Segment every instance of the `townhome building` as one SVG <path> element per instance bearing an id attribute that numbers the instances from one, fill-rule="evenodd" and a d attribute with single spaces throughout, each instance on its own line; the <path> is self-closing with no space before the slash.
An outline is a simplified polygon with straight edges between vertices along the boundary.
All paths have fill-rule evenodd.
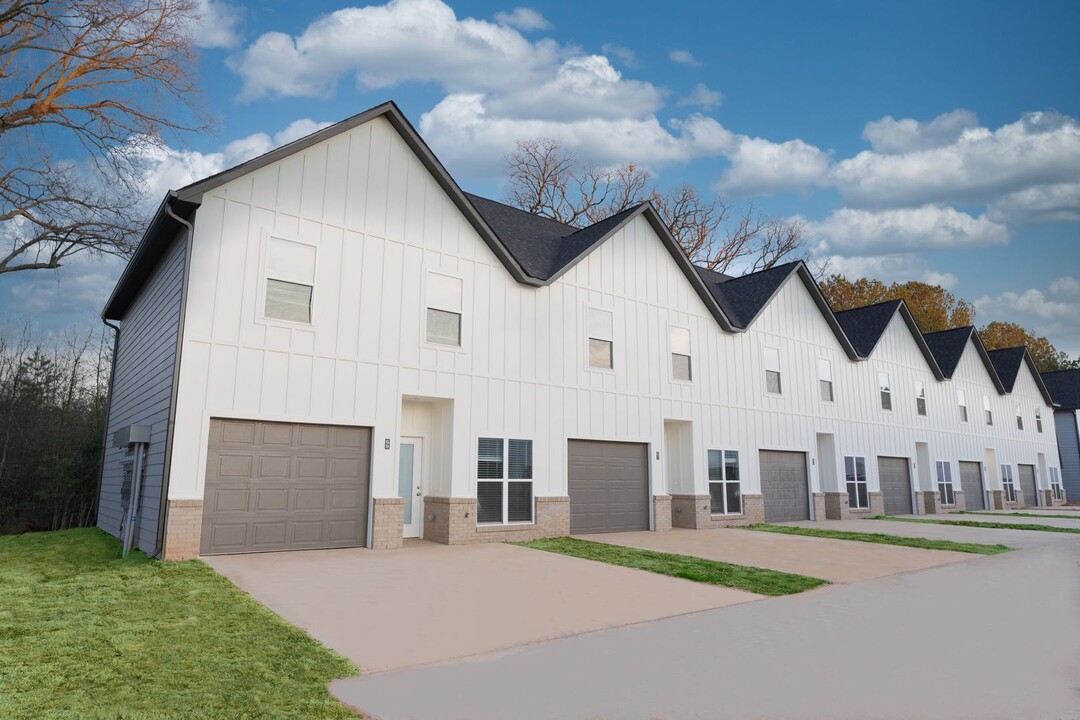
<path id="1" fill-rule="evenodd" d="M 833 314 L 806 265 L 798 261 L 736 278 L 694 266 L 648 202 L 581 229 L 463 192 L 394 104 L 387 103 L 166 196 L 102 313 L 118 330 L 98 524 L 112 534 L 129 530 L 135 547 L 173 560 L 204 554 L 357 546 L 392 550 L 411 537 L 456 544 L 629 530 L 708 529 L 727 525 L 1061 503 L 1053 404 L 1025 350 L 988 354 L 971 327 L 923 336 L 902 301 Z"/>

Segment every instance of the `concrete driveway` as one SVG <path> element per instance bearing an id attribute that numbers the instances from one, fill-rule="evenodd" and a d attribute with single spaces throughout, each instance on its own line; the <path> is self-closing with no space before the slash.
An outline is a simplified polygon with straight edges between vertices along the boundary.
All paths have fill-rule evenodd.
<path id="1" fill-rule="evenodd" d="M 585 535 L 583 539 L 618 545 L 698 557 L 815 577 L 835 582 L 853 582 L 971 559 L 971 554 L 893 546 L 841 540 L 797 536 L 737 529 L 675 530 L 663 533 L 637 532 Z"/>
<path id="2" fill-rule="evenodd" d="M 857 519 L 853 520 L 802 521 L 783 524 L 814 528 L 829 529 L 888 534 L 909 537 L 917 537 L 986 544 L 1002 544 L 1015 548 L 1035 547 L 1061 541 L 1072 536 L 1070 534 L 1034 531 L 967 527 L 946 523 L 931 523 Z M 975 519 L 981 516 L 959 515 L 957 519 Z M 936 519 L 946 516 L 935 515 L 925 517 Z M 995 517 L 985 517 L 990 521 L 996 521 Z"/>
<path id="3" fill-rule="evenodd" d="M 390 551 L 356 549 L 324 550 L 204 557 L 205 562 L 282 617 L 354 661 L 363 674 L 463 657 L 543 640 L 698 611 L 759 599 L 759 595 L 505 544 L 448 547 L 420 541 L 408 541 L 403 549 Z"/>
<path id="4" fill-rule="evenodd" d="M 920 516 L 921 518 L 955 522 L 962 521 L 987 522 L 993 522 L 1005 524 L 1031 524 L 1070 528 L 1080 530 L 1080 519 L 1070 518 L 1051 515 L 1049 512 L 1037 512 L 1038 517 L 1018 516 L 1011 515 L 1009 511 L 995 512 L 988 514 L 979 513 L 975 514 L 944 514 L 929 516 Z M 1027 512 L 1025 509 L 1017 512 Z"/>
<path id="5" fill-rule="evenodd" d="M 331 692 L 368 715 L 383 720 L 502 720 L 609 720 L 737 718 L 797 718 L 801 720 L 973 719 L 1059 719 L 1080 717 L 1080 699 L 1075 688 L 1080 672 L 1076 640 L 1080 635 L 1080 615 L 1076 608 L 1080 539 L 1065 533 L 1062 540 L 1011 553 L 856 583 L 835 585 L 810 592 L 573 637 L 470 659 L 331 683 Z"/>

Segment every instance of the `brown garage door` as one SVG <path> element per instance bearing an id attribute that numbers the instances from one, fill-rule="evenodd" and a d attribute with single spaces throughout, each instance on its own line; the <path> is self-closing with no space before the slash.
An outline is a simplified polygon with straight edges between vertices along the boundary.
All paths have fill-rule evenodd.
<path id="1" fill-rule="evenodd" d="M 809 498 L 805 457 L 804 453 L 772 451 L 762 450 L 760 454 L 760 474 L 764 505 L 764 518 L 766 522 L 809 520 Z"/>
<path id="2" fill-rule="evenodd" d="M 961 461 L 959 465 L 961 486 L 964 498 L 965 508 L 970 511 L 986 509 L 985 495 L 983 488 L 980 462 L 965 462 Z"/>
<path id="3" fill-rule="evenodd" d="M 912 514 L 912 490 L 909 469 L 909 463 L 908 458 L 878 457 L 880 489 L 883 495 L 885 515 L 893 515 Z"/>
<path id="4" fill-rule="evenodd" d="M 1038 506 L 1038 501 L 1035 478 L 1035 471 L 1034 466 L 1021 464 L 1017 466 L 1019 471 L 1018 476 L 1021 489 L 1024 494 L 1024 502 L 1025 506 L 1034 507 Z"/>
<path id="5" fill-rule="evenodd" d="M 368 428 L 211 419 L 201 543 L 202 554 L 214 554 L 363 546 L 365 542 L 369 485 L 371 433 Z"/>
<path id="6" fill-rule="evenodd" d="M 573 534 L 649 530 L 648 496 L 648 452 L 646 444 L 571 440 L 568 444 L 568 478 L 570 502 L 570 529 Z"/>

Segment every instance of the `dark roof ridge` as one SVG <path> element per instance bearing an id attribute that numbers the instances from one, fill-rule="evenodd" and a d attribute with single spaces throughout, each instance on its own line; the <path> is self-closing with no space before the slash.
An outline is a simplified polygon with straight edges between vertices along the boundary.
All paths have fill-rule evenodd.
<path id="1" fill-rule="evenodd" d="M 839 314 L 883 306 L 883 305 L 904 303 L 904 298 L 894 298 L 896 299 L 882 301 L 866 305 L 850 308 L 843 310 L 834 310 L 834 314 Z"/>

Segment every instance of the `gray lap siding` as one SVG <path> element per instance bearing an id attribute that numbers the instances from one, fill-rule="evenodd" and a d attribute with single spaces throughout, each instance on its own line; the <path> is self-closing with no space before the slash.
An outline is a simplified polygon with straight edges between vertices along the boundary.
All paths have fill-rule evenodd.
<path id="1" fill-rule="evenodd" d="M 1068 501 L 1080 500 L 1080 440 L 1078 440 L 1077 423 L 1075 411 L 1068 409 L 1054 412 L 1055 426 L 1060 453 L 1062 480 Z"/>
<path id="2" fill-rule="evenodd" d="M 120 535 L 122 524 L 121 490 L 125 449 L 111 447 L 112 434 L 129 424 L 144 424 L 152 427 L 141 496 L 142 500 L 134 547 L 149 553 L 156 550 L 159 514 L 161 503 L 174 375 L 179 336 L 185 255 L 185 244 L 181 235 L 175 239 L 119 325 L 120 331 L 110 404 L 108 434 L 99 502 L 98 526 L 113 535 Z"/>

